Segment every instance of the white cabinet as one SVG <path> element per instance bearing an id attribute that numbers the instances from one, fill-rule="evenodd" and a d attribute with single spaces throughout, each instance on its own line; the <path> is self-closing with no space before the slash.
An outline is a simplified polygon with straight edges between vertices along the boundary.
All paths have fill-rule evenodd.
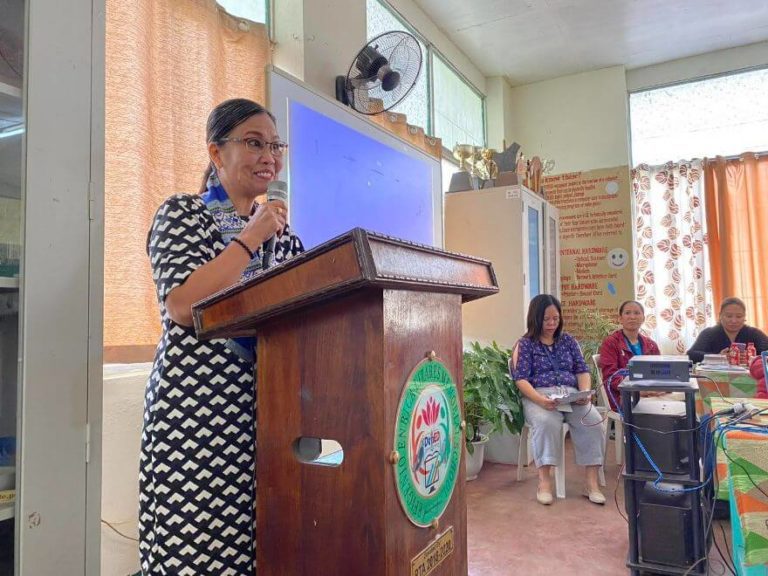
<path id="1" fill-rule="evenodd" d="M 557 210 L 540 196 L 521 186 L 508 186 L 475 191 L 467 191 L 445 194 L 445 249 L 484 258 L 492 261 L 500 289 L 496 295 L 463 305 L 463 333 L 465 342 L 476 340 L 489 343 L 494 340 L 501 345 L 511 347 L 525 330 L 527 310 L 531 297 L 547 292 L 559 297 L 560 289 L 559 258 L 559 224 Z"/>
<path id="2" fill-rule="evenodd" d="M 15 487 L 15 505 L 0 504 L 0 576 L 98 574 L 99 521 L 103 242 L 104 82 L 104 0 L 65 2 L 57 0 L 14 0 L 0 3 L 0 34 L 4 51 L 0 63 L 0 456 L 14 452 L 5 446 L 15 438 L 15 466 L 0 467 L 0 492 Z"/>

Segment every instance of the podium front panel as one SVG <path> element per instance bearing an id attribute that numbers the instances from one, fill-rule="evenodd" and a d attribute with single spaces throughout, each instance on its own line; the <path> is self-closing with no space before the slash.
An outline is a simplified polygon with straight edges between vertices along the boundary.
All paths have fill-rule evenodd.
<path id="1" fill-rule="evenodd" d="M 367 289 L 304 311 L 297 311 L 261 328 L 258 352 L 258 433 L 257 542 L 259 575 L 361 574 L 380 576 L 410 575 L 412 562 L 441 535 L 452 529 L 452 550 L 429 575 L 466 575 L 467 571 L 463 456 L 450 500 L 443 514 L 429 527 L 419 527 L 409 520 L 397 495 L 392 457 L 399 401 L 410 372 L 433 350 L 461 388 L 461 295 L 408 291 Z M 322 466 L 300 462 L 293 450 L 295 440 L 302 437 L 336 440 L 345 452 L 339 467 Z"/>

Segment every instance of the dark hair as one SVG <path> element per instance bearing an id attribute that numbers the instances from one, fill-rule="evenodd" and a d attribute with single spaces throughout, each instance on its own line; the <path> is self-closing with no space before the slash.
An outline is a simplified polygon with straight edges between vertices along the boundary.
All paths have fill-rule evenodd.
<path id="1" fill-rule="evenodd" d="M 527 318 L 527 331 L 524 336 L 534 341 L 539 339 L 543 330 L 545 312 L 548 307 L 554 305 L 556 308 L 560 317 L 558 326 L 554 334 L 556 340 L 561 334 L 563 326 L 563 321 L 561 305 L 558 299 L 551 295 L 545 294 L 541 294 L 536 296 L 530 301 Z"/>
<path id="2" fill-rule="evenodd" d="M 273 114 L 263 106 L 253 101 L 242 98 L 236 98 L 223 101 L 211 111 L 207 120 L 206 129 L 206 143 L 217 143 L 225 138 L 240 124 L 256 114 L 267 114 L 276 125 L 276 120 Z M 203 177 L 200 193 L 206 192 L 207 182 L 213 170 L 213 166 L 210 162 Z"/>
<path id="3" fill-rule="evenodd" d="M 620 316 L 623 312 L 626 306 L 630 304 L 636 304 L 640 309 L 644 316 L 645 314 L 644 308 L 641 303 L 635 300 L 628 300 L 623 302 L 620 306 L 618 310 Z"/>
<path id="4" fill-rule="evenodd" d="M 722 314 L 724 308 L 730 305 L 734 305 L 739 306 L 746 314 L 746 307 L 744 302 L 740 298 L 734 297 L 728 297 L 723 300 L 720 306 L 719 314 Z"/>

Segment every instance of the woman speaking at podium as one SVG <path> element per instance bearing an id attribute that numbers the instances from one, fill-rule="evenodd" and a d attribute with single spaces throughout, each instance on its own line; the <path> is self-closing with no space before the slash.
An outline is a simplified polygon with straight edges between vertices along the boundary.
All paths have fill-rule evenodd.
<path id="1" fill-rule="evenodd" d="M 259 104 L 242 98 L 224 101 L 211 112 L 207 124 L 207 145 L 210 161 L 200 195 L 173 195 L 159 207 L 149 232 L 147 245 L 162 318 L 162 334 L 146 390 L 140 466 L 140 556 L 143 575 L 252 575 L 254 571 L 255 453 L 254 342 L 250 339 L 197 341 L 190 310 L 194 303 L 244 279 L 252 277 L 262 269 L 262 245 L 275 236 L 274 260 L 278 263 L 304 251 L 301 241 L 288 227 L 286 203 L 278 200 L 257 204 L 256 198 L 263 195 L 281 170 L 287 145 L 278 138 L 274 117 Z"/>

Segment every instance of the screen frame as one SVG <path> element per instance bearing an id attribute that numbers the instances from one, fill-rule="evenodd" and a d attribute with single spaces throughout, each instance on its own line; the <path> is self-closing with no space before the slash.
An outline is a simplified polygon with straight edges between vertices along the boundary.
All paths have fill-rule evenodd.
<path id="1" fill-rule="evenodd" d="M 433 247 L 444 249 L 444 199 L 442 187 L 442 171 L 440 159 L 426 153 L 409 142 L 386 130 L 352 109 L 317 91 L 302 81 L 269 64 L 266 68 L 266 105 L 275 117 L 278 133 L 285 138 L 290 132 L 290 101 L 297 102 L 393 149 L 424 162 L 430 167 L 432 186 L 433 231 L 432 229 Z M 290 153 L 286 155 L 283 171 L 283 178 L 288 182 L 290 191 L 291 169 Z M 288 202 L 290 207 L 290 193 Z"/>

